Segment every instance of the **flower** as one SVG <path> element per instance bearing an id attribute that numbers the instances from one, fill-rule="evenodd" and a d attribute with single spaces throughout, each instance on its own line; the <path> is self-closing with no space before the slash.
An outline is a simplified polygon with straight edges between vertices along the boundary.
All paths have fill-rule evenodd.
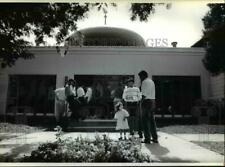
<path id="1" fill-rule="evenodd" d="M 32 152 L 30 157 L 26 157 L 26 161 L 33 162 L 37 162 L 41 158 L 45 162 L 150 162 L 150 158 L 148 155 L 144 155 L 141 151 L 141 148 L 139 144 L 138 140 L 130 141 L 113 141 L 105 134 L 101 137 L 96 133 L 95 139 L 83 138 L 82 136 L 75 138 L 68 138 L 62 139 L 52 143 L 45 143 L 40 145 L 37 150 L 35 150 Z M 59 137 L 60 139 L 60 134 Z"/>

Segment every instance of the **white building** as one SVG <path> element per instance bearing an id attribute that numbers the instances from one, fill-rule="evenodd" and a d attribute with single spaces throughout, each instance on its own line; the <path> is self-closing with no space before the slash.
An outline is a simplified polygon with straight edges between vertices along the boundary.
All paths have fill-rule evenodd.
<path id="1" fill-rule="evenodd" d="M 58 53 L 55 47 L 34 47 L 29 50 L 35 55 L 34 59 L 27 60 L 19 59 L 14 67 L 5 69 L 1 71 L 0 88 L 0 115 L 7 115 L 26 112 L 27 115 L 53 115 L 54 111 L 54 97 L 52 92 L 55 88 L 64 86 L 65 79 L 70 78 L 74 78 L 82 85 L 98 89 L 98 93 L 92 105 L 102 106 L 105 114 L 100 117 L 110 117 L 110 113 L 112 109 L 110 96 L 110 92 L 115 88 L 119 82 L 124 80 L 128 76 L 133 76 L 135 79 L 135 84 L 139 87 L 139 82 L 138 73 L 142 70 L 146 70 L 155 82 L 158 114 L 171 114 L 167 107 L 172 106 L 173 114 L 182 115 L 190 115 L 190 109 L 193 105 L 196 99 L 208 99 L 214 97 L 221 97 L 223 90 L 218 90 L 216 83 L 217 81 L 212 80 L 209 74 L 204 67 L 202 62 L 205 52 L 203 48 L 156 48 L 146 47 L 143 39 L 137 34 L 127 30 L 115 28 L 101 27 L 82 30 L 83 38 L 78 39 L 78 35 L 74 34 L 73 38 L 68 39 L 69 48 L 67 54 L 63 57 L 65 47 Z"/>

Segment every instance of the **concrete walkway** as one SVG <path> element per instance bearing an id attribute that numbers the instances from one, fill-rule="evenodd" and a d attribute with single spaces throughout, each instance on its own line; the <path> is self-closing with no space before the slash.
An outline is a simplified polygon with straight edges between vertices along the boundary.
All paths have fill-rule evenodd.
<path id="1" fill-rule="evenodd" d="M 142 152 L 150 155 L 154 161 L 159 162 L 173 163 L 175 162 L 190 163 L 188 162 L 195 163 L 219 163 L 224 164 L 224 156 L 214 152 L 201 147 L 195 144 L 180 138 L 176 136 L 167 134 L 168 133 L 159 132 L 159 144 L 142 144 Z M 51 142 L 56 140 L 55 133 L 57 132 L 34 132 L 36 133 L 24 134 L 20 134 L 20 136 L 8 139 L 2 140 L 0 143 L 0 154 L 8 155 L 12 155 L 15 157 L 23 156 L 24 154 L 29 155 L 32 150 L 38 147 L 39 144 L 47 141 Z M 81 136 L 83 137 L 94 138 L 97 133 L 85 133 L 69 132 L 64 134 L 62 138 L 70 137 L 75 138 Z M 111 138 L 118 141 L 119 133 L 103 133 L 107 135 Z M 102 133 L 98 133 L 101 135 Z"/>

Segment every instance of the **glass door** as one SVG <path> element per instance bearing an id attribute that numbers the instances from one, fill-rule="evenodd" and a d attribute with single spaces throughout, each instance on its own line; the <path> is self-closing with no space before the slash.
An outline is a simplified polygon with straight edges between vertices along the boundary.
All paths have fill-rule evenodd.
<path id="1" fill-rule="evenodd" d="M 134 75 L 75 75 L 74 78 L 77 81 L 78 85 L 82 86 L 84 89 L 91 88 L 93 93 L 92 92 L 92 97 L 90 102 L 86 105 L 86 109 L 89 109 L 87 117 L 90 118 L 111 119 L 112 119 L 114 114 L 113 99 L 116 96 L 120 96 L 122 97 L 123 90 L 125 85 L 124 82 L 128 77 L 134 77 Z"/>

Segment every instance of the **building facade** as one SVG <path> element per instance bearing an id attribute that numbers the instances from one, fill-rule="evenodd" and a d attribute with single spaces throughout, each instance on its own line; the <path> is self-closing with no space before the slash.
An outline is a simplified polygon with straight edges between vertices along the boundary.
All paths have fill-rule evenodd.
<path id="1" fill-rule="evenodd" d="M 171 107 L 173 114 L 181 115 L 191 115 L 190 110 L 197 99 L 208 99 L 212 96 L 211 79 L 209 74 L 204 67 L 202 62 L 205 52 L 203 48 L 155 48 L 145 47 L 138 36 L 139 42 L 135 42 L 137 46 L 133 46 L 133 42 L 128 42 L 124 44 L 119 43 L 118 46 L 112 46 L 112 43 L 105 46 L 93 46 L 93 42 L 89 45 L 70 45 L 65 56 L 56 51 L 56 47 L 34 47 L 29 50 L 34 54 L 35 58 L 28 60 L 19 59 L 13 67 L 1 70 L 0 89 L 1 93 L 0 108 L 0 115 L 12 115 L 16 113 L 35 115 L 54 116 L 54 89 L 64 86 L 66 78 L 75 78 L 81 86 L 88 87 L 92 87 L 95 92 L 91 106 L 100 106 L 96 108 L 89 108 L 90 112 L 95 109 L 95 115 L 100 109 L 103 114 L 98 117 L 105 118 L 112 118 L 112 91 L 129 76 L 133 76 L 135 80 L 135 85 L 140 86 L 140 82 L 137 74 L 142 70 L 146 70 L 155 82 L 156 86 L 157 110 L 158 114 L 171 114 Z M 113 38 L 122 41 L 116 35 L 116 31 L 114 31 Z M 131 40 L 134 41 L 133 35 Z M 123 41 L 128 39 L 122 38 Z M 118 36 L 121 38 L 121 34 Z"/>

